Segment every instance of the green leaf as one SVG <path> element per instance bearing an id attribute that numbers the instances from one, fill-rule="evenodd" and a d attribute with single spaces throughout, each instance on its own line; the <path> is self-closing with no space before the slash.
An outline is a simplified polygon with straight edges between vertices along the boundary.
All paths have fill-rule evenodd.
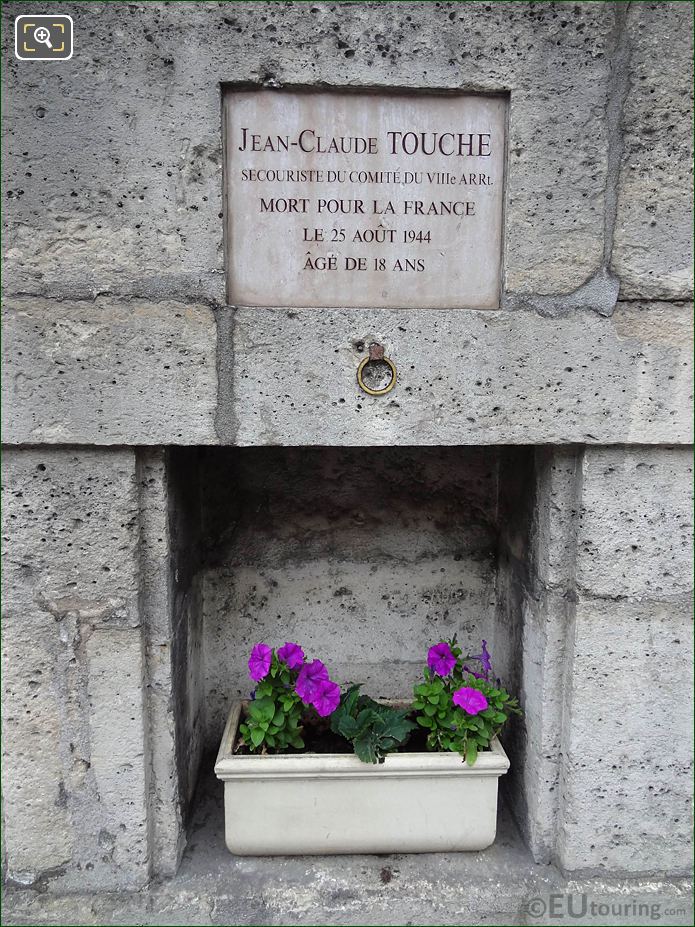
<path id="1" fill-rule="evenodd" d="M 275 713 L 275 706 L 271 697 L 258 698 L 250 703 L 248 710 L 250 716 L 255 720 L 261 720 L 270 721 Z"/>
<path id="2" fill-rule="evenodd" d="M 392 716 L 386 728 L 388 735 L 394 739 L 399 744 L 404 741 L 411 732 L 416 729 L 416 724 L 406 717 L 406 712 L 402 712 Z"/>
<path id="3" fill-rule="evenodd" d="M 258 747 L 264 739 L 264 732 L 258 729 L 253 729 L 250 734 L 251 741 L 254 747 Z"/>
<path id="4" fill-rule="evenodd" d="M 436 723 L 432 719 L 426 716 L 419 715 L 416 719 L 417 723 L 423 727 L 432 729 Z"/>
<path id="5" fill-rule="evenodd" d="M 368 733 L 358 738 L 354 741 L 354 749 L 356 754 L 361 761 L 367 763 L 378 763 L 378 758 L 372 736 Z"/>
<path id="6" fill-rule="evenodd" d="M 477 744 L 473 741 L 469 740 L 466 747 L 466 754 L 465 754 L 467 765 L 473 765 L 477 758 L 478 749 Z"/>

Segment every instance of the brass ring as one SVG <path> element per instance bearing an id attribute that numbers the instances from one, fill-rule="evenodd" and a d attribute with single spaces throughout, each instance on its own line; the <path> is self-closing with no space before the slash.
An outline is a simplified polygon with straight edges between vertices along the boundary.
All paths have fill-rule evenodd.
<path id="1" fill-rule="evenodd" d="M 383 360 L 389 367 L 393 376 L 387 386 L 379 390 L 375 390 L 367 386 L 363 381 L 362 374 L 365 367 L 372 359 L 368 356 L 360 362 L 357 372 L 357 381 L 361 389 L 368 394 L 376 396 L 383 395 L 391 391 L 396 384 L 397 378 L 396 368 L 393 362 L 387 357 L 378 358 L 378 360 Z"/>

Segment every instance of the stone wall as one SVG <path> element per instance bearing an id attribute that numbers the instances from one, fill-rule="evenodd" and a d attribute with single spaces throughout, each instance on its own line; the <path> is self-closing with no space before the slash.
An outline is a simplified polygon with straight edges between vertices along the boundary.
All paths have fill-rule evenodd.
<path id="1" fill-rule="evenodd" d="M 531 525 L 531 576 L 524 603 L 522 696 L 526 712 L 525 728 L 518 748 L 524 777 L 514 776 L 514 805 L 536 858 L 551 860 L 567 870 L 687 873 L 693 849 L 690 817 L 692 753 L 692 668 L 689 655 L 692 644 L 692 455 L 689 448 L 620 448 L 538 451 L 535 517 Z"/>
<path id="2" fill-rule="evenodd" d="M 690 195 L 692 11 L 687 4 L 353 3 L 247 4 L 56 4 L 75 18 L 76 54 L 68 67 L 19 62 L 11 55 L 12 20 L 22 3 L 4 5 L 8 95 L 12 112 L 4 137 L 7 302 L 3 390 L 14 415 L 6 422 L 5 441 L 13 443 L 155 444 L 333 444 L 676 443 L 692 441 L 688 411 L 692 212 Z M 510 93 L 502 312 L 239 309 L 225 307 L 222 205 L 221 85 L 407 87 Z M 360 342 L 383 341 L 401 373 L 400 390 L 386 401 L 359 393 L 354 377 Z"/>
<path id="3" fill-rule="evenodd" d="M 260 567 L 243 548 L 280 559 L 301 600 L 301 568 L 277 547 L 283 519 L 295 517 L 313 543 L 319 536 L 305 502 L 327 505 L 317 488 L 295 475 L 305 505 L 298 517 L 279 492 L 270 535 L 264 535 L 235 490 L 255 492 L 253 470 L 230 475 L 224 507 L 209 492 L 223 482 L 207 455 L 235 446 L 334 447 L 389 447 L 472 448 L 457 460 L 497 460 L 498 488 L 469 487 L 464 466 L 424 473 L 455 496 L 452 509 L 476 511 L 460 573 L 484 623 L 495 619 L 501 658 L 520 684 L 527 720 L 511 737 L 511 804 L 534 855 L 569 870 L 680 872 L 684 864 L 690 716 L 685 700 L 689 617 L 692 251 L 692 6 L 684 3 L 314 3 L 55 3 L 75 21 L 75 55 L 68 63 L 19 62 L 12 56 L 13 20 L 27 4 L 2 4 L 5 77 L 3 398 L 5 458 L 3 640 L 5 853 L 9 878 L 38 886 L 132 888 L 176 869 L 204 742 L 207 704 L 219 715 L 227 654 L 238 672 L 250 624 L 249 595 Z M 509 110 L 502 303 L 497 311 L 244 308 L 225 304 L 221 95 L 231 85 L 457 90 L 507 94 Z M 400 373 L 389 397 L 367 397 L 355 386 L 355 367 L 372 339 L 384 344 Z M 320 590 L 321 601 L 360 569 L 347 521 L 335 535 L 340 575 Z M 425 523 L 409 502 L 395 540 L 428 546 Z M 443 588 L 454 589 L 453 535 L 439 529 L 440 549 L 429 562 L 446 561 Z M 405 610 L 428 621 L 423 576 Z M 381 470 L 359 463 L 372 490 Z M 490 497 L 500 504 L 496 517 L 479 516 Z M 354 614 L 366 616 L 371 577 Z M 357 663 L 365 642 L 337 659 Z M 402 582 L 403 564 L 378 583 Z M 497 571 L 479 567 L 493 548 Z M 215 622 L 227 642 L 218 655 Z M 424 509 L 436 512 L 436 486 Z M 371 533 L 365 549 L 381 557 Z M 255 615 L 270 615 L 271 595 Z"/>
<path id="4" fill-rule="evenodd" d="M 143 740 L 145 704 L 143 634 L 139 584 L 139 509 L 135 454 L 132 450 L 78 450 L 42 448 L 6 451 L 3 472 L 3 536 L 6 540 L 3 575 L 3 791 L 5 843 L 11 877 L 30 884 L 43 875 L 63 876 L 70 887 L 118 884 L 134 887 L 144 885 L 151 874 L 146 812 L 150 770 Z"/>

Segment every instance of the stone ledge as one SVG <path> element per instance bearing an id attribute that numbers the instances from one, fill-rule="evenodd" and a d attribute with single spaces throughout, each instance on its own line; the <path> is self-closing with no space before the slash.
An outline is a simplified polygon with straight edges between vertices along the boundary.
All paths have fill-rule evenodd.
<path id="1" fill-rule="evenodd" d="M 692 385 L 690 309 L 687 303 L 620 303 L 611 318 L 582 310 L 551 320 L 528 311 L 400 310 L 228 309 L 218 336 L 213 311 L 205 305 L 106 298 L 82 302 L 27 298 L 6 301 L 2 399 L 12 411 L 3 436 L 7 444 L 165 444 L 312 445 L 679 444 L 692 442 L 692 421 L 689 414 Z M 361 392 L 354 376 L 371 340 L 381 342 L 397 366 L 399 381 L 391 394 L 374 398 Z M 216 371 L 219 338 L 220 382 Z"/>
<path id="2" fill-rule="evenodd" d="M 59 894 L 49 881 L 41 892 L 11 888 L 5 892 L 5 925 L 117 924 L 180 925 L 286 925 L 505 924 L 512 925 L 558 923 L 540 912 L 539 905 L 566 904 L 566 895 L 571 894 L 576 911 L 585 894 L 587 904 L 643 904 L 649 914 L 619 919 L 615 923 L 651 924 L 651 905 L 682 912 L 663 922 L 676 925 L 692 923 L 690 883 L 678 880 L 610 880 L 599 877 L 568 880 L 552 866 L 533 864 L 505 807 L 501 809 L 497 840 L 491 848 L 480 853 L 276 858 L 233 857 L 224 847 L 221 787 L 209 774 L 204 785 L 183 864 L 175 878 L 152 885 L 147 891 L 127 894 Z M 606 924 L 606 914 L 586 915 L 581 923 Z"/>
<path id="3" fill-rule="evenodd" d="M 237 444 L 400 445 L 691 443 L 692 425 L 688 411 L 691 396 L 690 315 L 685 305 L 665 303 L 620 304 L 611 318 L 578 311 L 552 321 L 528 312 L 457 310 L 379 310 L 237 309 L 233 324 L 234 349 L 233 400 L 221 395 L 220 408 L 234 421 Z M 360 392 L 354 373 L 372 340 L 382 344 L 398 369 L 399 382 L 391 393 L 375 398 Z"/>

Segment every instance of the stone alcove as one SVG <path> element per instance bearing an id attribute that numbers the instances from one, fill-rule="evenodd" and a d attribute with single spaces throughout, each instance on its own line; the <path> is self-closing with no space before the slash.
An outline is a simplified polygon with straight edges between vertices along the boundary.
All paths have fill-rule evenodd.
<path id="1" fill-rule="evenodd" d="M 481 638 L 488 640 L 497 671 L 513 691 L 519 688 L 521 676 L 521 609 L 529 569 L 526 562 L 533 466 L 533 448 L 303 448 L 299 447 L 173 449 L 169 455 L 169 514 L 176 540 L 172 563 L 178 604 L 172 657 L 178 688 L 175 699 L 181 751 L 182 794 L 192 795 L 201 755 L 217 749 L 230 699 L 250 693 L 246 661 L 252 645 L 261 639 L 277 646 L 287 640 L 299 641 L 310 656 L 322 658 L 340 684 L 358 680 L 376 697 L 409 697 L 422 670 L 429 645 L 456 634 L 468 654 L 479 653 Z"/>

